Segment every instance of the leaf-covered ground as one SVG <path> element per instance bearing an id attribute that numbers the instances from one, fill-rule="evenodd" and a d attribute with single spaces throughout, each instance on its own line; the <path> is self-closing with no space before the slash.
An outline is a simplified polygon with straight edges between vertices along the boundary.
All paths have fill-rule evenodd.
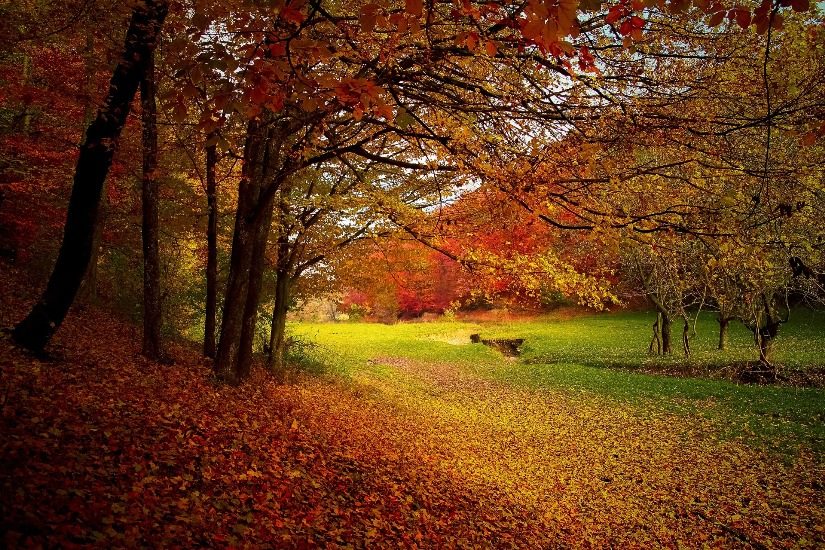
<path id="1" fill-rule="evenodd" d="M 531 387 L 483 377 L 465 362 L 380 355 L 350 377 L 305 377 L 290 386 L 277 385 L 260 371 L 246 387 L 217 387 L 192 347 L 173 346 L 174 365 L 149 364 L 138 356 L 136 329 L 101 313 L 88 311 L 73 315 L 59 334 L 51 361 L 38 361 L 0 342 L 0 388 L 2 447 L 0 454 L 0 513 L 4 546 L 214 546 L 357 547 L 613 547 L 689 546 L 820 547 L 825 544 L 822 459 L 803 447 L 789 460 L 734 440 L 719 439 L 717 425 L 699 416 L 678 415 L 655 408 L 649 410 L 593 394 Z M 4 306 L 4 324 L 14 315 Z"/>

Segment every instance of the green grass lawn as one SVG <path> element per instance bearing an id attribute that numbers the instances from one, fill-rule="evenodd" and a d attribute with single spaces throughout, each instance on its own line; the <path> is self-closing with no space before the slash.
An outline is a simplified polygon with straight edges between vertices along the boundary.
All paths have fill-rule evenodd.
<path id="1" fill-rule="evenodd" d="M 785 451 L 802 445 L 821 455 L 825 448 L 825 389 L 743 385 L 722 380 L 649 374 L 640 371 L 665 369 L 676 372 L 684 365 L 717 368 L 743 361 L 754 361 L 757 355 L 749 332 L 740 325 L 732 322 L 728 350 L 716 351 L 717 325 L 712 314 L 702 315 L 691 343 L 693 354 L 687 361 L 682 355 L 679 339 L 672 358 L 656 358 L 646 355 L 653 318 L 652 314 L 622 313 L 587 316 L 567 320 L 541 319 L 503 323 L 434 322 L 387 325 L 360 323 L 301 323 L 289 325 L 293 335 L 304 341 L 314 342 L 318 346 L 306 348 L 304 359 L 337 375 L 353 376 L 360 372 L 391 376 L 392 372 L 380 359 L 398 357 L 427 362 L 450 362 L 481 376 L 517 386 L 565 392 L 585 398 L 595 396 L 687 415 L 699 415 L 717 422 L 722 437 L 742 437 L 758 445 Z M 787 368 L 801 369 L 825 365 L 825 316 L 798 310 L 782 329 L 775 346 L 775 361 Z M 505 358 L 486 346 L 469 344 L 469 335 L 477 332 L 492 338 L 525 338 L 522 356 L 517 360 Z M 674 335 L 681 338 L 681 326 L 674 325 Z"/>

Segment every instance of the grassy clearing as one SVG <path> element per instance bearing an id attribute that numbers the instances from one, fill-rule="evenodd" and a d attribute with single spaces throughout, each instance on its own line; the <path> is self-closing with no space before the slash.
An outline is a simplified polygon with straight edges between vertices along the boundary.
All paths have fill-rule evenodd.
<path id="1" fill-rule="evenodd" d="M 593 366 L 638 369 L 653 365 L 677 367 L 686 363 L 710 367 L 719 367 L 758 359 L 751 334 L 741 323 L 731 322 L 727 350 L 718 351 L 718 324 L 713 313 L 702 314 L 696 326 L 696 335 L 691 337 L 691 357 L 687 361 L 683 356 L 681 343 L 682 329 L 681 321 L 673 322 L 674 354 L 669 357 L 651 357 L 646 354 L 652 335 L 653 314 L 622 313 L 618 314 L 588 316 L 560 322 L 533 321 L 514 324 L 497 324 L 484 327 L 484 332 L 492 337 L 523 337 L 527 339 L 523 351 L 523 361 L 538 363 L 575 363 Z M 802 368 L 825 365 L 825 316 L 806 310 L 800 310 L 793 313 L 788 324 L 782 326 L 775 345 L 775 361 L 787 368 Z"/>
<path id="2" fill-rule="evenodd" d="M 624 313 L 562 320 L 543 319 L 505 323 L 478 324 L 457 322 L 403 323 L 392 326 L 361 323 L 321 324 L 294 324 L 291 331 L 300 338 L 317 342 L 316 360 L 332 366 L 334 373 L 351 377 L 361 374 L 389 377 L 393 374 L 383 358 L 401 357 L 426 362 L 453 363 L 484 378 L 500 381 L 516 386 L 560 391 L 585 399 L 589 396 L 604 397 L 644 409 L 649 408 L 709 419 L 718 425 L 720 437 L 740 437 L 755 445 L 785 452 L 800 446 L 809 447 L 821 455 L 825 449 L 825 391 L 820 389 L 742 385 L 722 380 L 667 376 L 635 372 L 655 367 L 678 371 L 686 360 L 678 353 L 665 359 L 646 356 L 652 315 Z M 783 328 L 776 345 L 776 360 L 788 368 L 819 367 L 825 363 L 825 317 L 799 310 Z M 729 346 L 725 352 L 716 351 L 717 325 L 712 315 L 703 315 L 698 322 L 690 364 L 715 368 L 756 358 L 749 332 L 738 324 L 731 325 Z M 520 360 L 508 360 L 485 346 L 468 344 L 470 334 L 478 331 L 486 337 L 526 338 Z"/>

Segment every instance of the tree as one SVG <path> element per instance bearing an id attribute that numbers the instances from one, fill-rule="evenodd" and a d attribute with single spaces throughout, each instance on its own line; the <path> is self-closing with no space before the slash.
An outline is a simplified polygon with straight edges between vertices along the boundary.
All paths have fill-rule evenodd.
<path id="1" fill-rule="evenodd" d="M 149 51 L 145 67 L 145 73 L 142 78 L 140 90 L 141 94 L 143 137 L 142 228 L 144 272 L 143 277 L 143 355 L 156 360 L 162 356 L 161 341 L 161 289 L 159 253 L 158 184 L 157 174 L 158 156 L 156 85 L 154 52 Z"/>
<path id="2" fill-rule="evenodd" d="M 216 351 L 216 323 L 217 301 L 217 277 L 218 273 L 217 252 L 218 215 L 216 169 L 218 161 L 217 146 L 209 143 L 206 147 L 206 188 L 208 213 L 207 230 L 207 256 L 206 279 L 205 317 L 204 336 L 204 355 L 214 358 Z"/>
<path id="3" fill-rule="evenodd" d="M 117 142 L 131 107 L 131 103 L 146 70 L 146 66 L 168 11 L 168 3 L 160 0 L 148 0 L 135 8 L 126 36 L 124 51 L 112 77 L 108 95 L 94 122 L 89 127 L 78 159 L 62 244 L 57 261 L 45 291 L 26 318 L 16 325 L 12 334 L 17 344 L 36 352 L 42 351 L 67 314 L 87 269 L 91 256 L 101 191 L 116 148 Z"/>

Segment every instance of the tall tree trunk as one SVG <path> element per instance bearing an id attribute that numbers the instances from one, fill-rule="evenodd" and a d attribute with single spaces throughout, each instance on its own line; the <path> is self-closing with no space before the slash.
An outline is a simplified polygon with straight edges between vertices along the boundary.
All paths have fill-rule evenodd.
<path id="1" fill-rule="evenodd" d="M 230 261 L 230 268 L 225 295 L 219 340 L 214 365 L 216 375 L 220 380 L 234 384 L 240 382 L 235 369 L 239 350 L 244 308 L 251 265 L 254 234 L 254 229 L 242 211 L 243 207 L 239 203 L 239 211 L 236 216 Z M 250 182 L 242 183 L 239 196 L 248 192 L 242 188 L 250 186 Z"/>
<path id="2" fill-rule="evenodd" d="M 728 330 L 729 326 L 730 318 L 727 317 L 720 314 L 717 319 L 719 326 L 719 333 L 718 350 L 725 350 L 727 345 L 728 335 Z"/>
<path id="3" fill-rule="evenodd" d="M 216 351 L 216 334 L 217 286 L 217 191 L 216 176 L 217 152 L 215 144 L 206 147 L 206 188 L 208 211 L 207 238 L 206 300 L 204 335 L 204 356 L 214 358 Z"/>
<path id="4" fill-rule="evenodd" d="M 275 193 L 290 174 L 295 165 L 293 159 L 284 153 L 292 131 L 288 124 L 273 125 L 271 117 L 266 117 L 263 123 L 251 121 L 247 130 L 244 160 L 244 175 L 241 180 L 226 295 L 219 342 L 215 362 L 215 370 L 218 378 L 230 383 L 238 383 L 248 374 L 251 358 L 263 266 L 265 247 L 268 236 Z"/>
<path id="5" fill-rule="evenodd" d="M 662 350 L 662 355 L 668 355 L 672 354 L 672 318 L 665 312 L 661 312 L 662 317 L 661 328 Z"/>
<path id="6" fill-rule="evenodd" d="M 683 351 L 686 358 L 690 356 L 689 325 L 689 320 L 687 316 L 683 316 L 683 330 L 682 335 Z"/>
<path id="7" fill-rule="evenodd" d="M 290 198 L 291 186 L 286 184 L 279 190 L 278 215 L 278 225 L 276 272 L 276 285 L 269 345 L 270 353 L 268 360 L 268 366 L 271 371 L 278 372 L 282 371 L 284 357 L 286 316 L 288 308 L 290 277 L 290 259 L 291 253 L 289 239 L 288 219 L 290 212 Z"/>
<path id="8" fill-rule="evenodd" d="M 247 377 L 250 373 L 253 355 L 253 347 L 257 326 L 258 309 L 262 287 L 265 262 L 266 249 L 270 231 L 272 212 L 272 199 L 262 204 L 263 216 L 256 229 L 253 253 L 252 266 L 250 270 L 246 301 L 244 311 L 237 367 L 238 377 L 242 379 Z"/>
<path id="9" fill-rule="evenodd" d="M 141 83 L 143 139 L 142 232 L 144 268 L 143 279 L 143 354 L 148 358 L 158 360 L 162 356 L 161 343 L 161 329 L 162 321 L 160 285 L 158 187 L 157 172 L 158 146 L 155 71 L 154 66 L 154 55 L 152 51 L 147 58 L 145 75 Z"/>
<path id="10" fill-rule="evenodd" d="M 244 312 L 248 290 L 249 275 L 252 265 L 255 231 L 254 223 L 256 206 L 262 179 L 259 172 L 263 159 L 262 151 L 265 146 L 264 130 L 257 121 L 253 120 L 248 123 L 244 151 L 243 175 L 239 183 L 238 198 L 230 260 L 230 267 L 225 295 L 220 334 L 214 365 L 216 375 L 220 380 L 234 384 L 240 382 L 236 369 Z"/>
<path id="11" fill-rule="evenodd" d="M 134 9 L 126 37 L 124 51 L 112 77 L 107 97 L 95 120 L 88 129 L 77 163 L 64 231 L 64 236 L 55 266 L 44 293 L 27 316 L 14 328 L 13 337 L 17 344 L 35 352 L 41 352 L 64 319 L 73 302 L 90 262 L 101 194 L 120 135 L 138 87 L 144 74 L 149 55 L 153 50 L 168 9 L 167 0 L 146 0 Z"/>
<path id="12" fill-rule="evenodd" d="M 277 251 L 276 286 L 269 345 L 270 353 L 268 360 L 268 366 L 270 370 L 277 373 L 283 371 L 285 351 L 285 338 L 286 318 L 290 296 L 290 279 L 289 268 L 290 252 L 287 232 L 285 225 L 285 214 L 288 210 L 288 203 L 282 199 L 279 205 L 279 233 L 277 245 Z"/>
<path id="13" fill-rule="evenodd" d="M 276 372 L 281 372 L 284 366 L 285 349 L 286 321 L 290 296 L 290 279 L 287 271 L 279 269 L 277 273 L 275 300 L 273 310 L 271 331 L 269 345 L 270 351 L 270 355 L 268 359 L 268 366 L 271 371 Z"/>
<path id="14" fill-rule="evenodd" d="M 101 246 L 102 232 L 107 212 L 107 188 L 105 183 L 102 188 L 98 216 L 98 221 L 96 225 L 93 239 L 92 252 L 87 273 L 80 289 L 80 299 L 93 302 L 97 299 L 98 285 L 98 261 Z M 86 29 L 86 40 L 84 56 L 84 80 L 83 89 L 84 115 L 81 130 L 86 129 L 92 122 L 95 115 L 93 93 L 95 85 L 95 73 L 94 36 L 91 28 Z"/>

